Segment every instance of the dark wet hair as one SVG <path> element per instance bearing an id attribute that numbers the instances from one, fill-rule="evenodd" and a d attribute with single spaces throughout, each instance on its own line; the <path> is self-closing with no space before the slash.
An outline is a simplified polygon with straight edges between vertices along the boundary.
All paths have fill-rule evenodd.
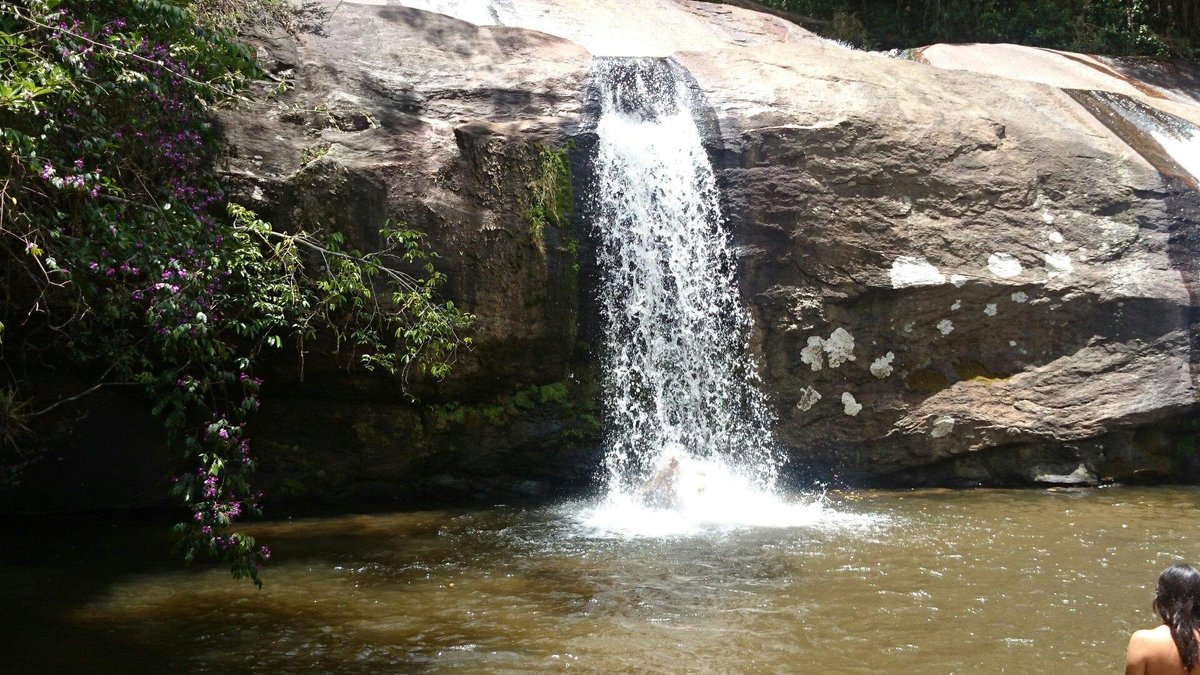
<path id="1" fill-rule="evenodd" d="M 1169 628 L 1180 655 L 1185 670 L 1191 671 L 1200 659 L 1200 647 L 1197 643 L 1196 630 L 1200 628 L 1200 571 L 1188 564 L 1176 564 L 1163 571 L 1158 578 L 1155 599 L 1152 606 L 1163 621 Z"/>

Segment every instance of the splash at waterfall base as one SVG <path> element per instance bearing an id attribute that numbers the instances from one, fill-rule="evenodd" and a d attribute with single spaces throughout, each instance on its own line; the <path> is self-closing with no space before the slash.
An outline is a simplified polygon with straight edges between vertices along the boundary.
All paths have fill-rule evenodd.
<path id="1" fill-rule="evenodd" d="M 719 459 L 699 459 L 683 454 L 668 454 L 660 468 L 644 485 L 629 492 L 611 490 L 602 498 L 576 505 L 570 517 L 585 527 L 590 537 L 672 537 L 701 535 L 748 528 L 796 528 L 861 524 L 870 521 L 870 517 L 850 515 L 837 509 L 822 495 L 802 492 L 786 493 L 758 485 Z M 666 475 L 662 471 L 669 471 L 671 483 L 669 496 L 657 479 Z"/>

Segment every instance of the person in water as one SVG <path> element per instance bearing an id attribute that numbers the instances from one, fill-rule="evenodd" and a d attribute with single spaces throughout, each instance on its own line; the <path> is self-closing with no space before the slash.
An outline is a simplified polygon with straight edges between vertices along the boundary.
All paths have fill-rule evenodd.
<path id="1" fill-rule="evenodd" d="M 653 508 L 671 509 L 679 507 L 679 501 L 677 485 L 680 471 L 680 464 L 677 457 L 671 456 L 669 460 L 648 480 L 642 486 L 638 492 L 639 499 L 644 505 Z"/>
<path id="2" fill-rule="evenodd" d="M 1200 675 L 1200 581 L 1200 572 L 1188 564 L 1176 564 L 1163 571 L 1158 579 L 1153 608 L 1164 623 L 1156 628 L 1136 631 L 1130 639 L 1126 659 L 1126 675 Z"/>

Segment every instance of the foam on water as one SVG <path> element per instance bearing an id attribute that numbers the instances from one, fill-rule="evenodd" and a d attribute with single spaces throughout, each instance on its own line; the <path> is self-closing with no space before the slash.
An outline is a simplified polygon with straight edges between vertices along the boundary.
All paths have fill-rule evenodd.
<path id="1" fill-rule="evenodd" d="M 879 525 L 885 520 L 877 515 L 843 513 L 835 510 L 823 496 L 795 495 L 790 498 L 776 491 L 764 489 L 719 459 L 703 459 L 681 456 L 679 460 L 678 480 L 675 487 L 677 503 L 668 509 L 649 505 L 635 492 L 612 491 L 599 502 L 582 507 L 574 515 L 588 537 L 661 537 L 690 536 L 750 527 L 764 528 L 827 527 L 843 528 Z"/>
<path id="2" fill-rule="evenodd" d="M 1157 130 L 1151 130 L 1151 135 L 1177 163 L 1195 178 L 1200 181 L 1200 129 L 1193 128 L 1189 130 L 1175 130 L 1174 133 Z"/>

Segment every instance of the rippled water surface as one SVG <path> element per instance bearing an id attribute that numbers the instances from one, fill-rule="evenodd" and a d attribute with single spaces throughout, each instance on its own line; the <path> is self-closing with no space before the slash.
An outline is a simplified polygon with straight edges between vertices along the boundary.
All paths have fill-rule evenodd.
<path id="1" fill-rule="evenodd" d="M 1199 558 L 1200 490 L 1115 488 L 1082 491 L 853 492 L 834 495 L 804 524 L 785 527 L 703 529 L 668 537 L 631 537 L 589 526 L 587 505 L 339 516 L 258 524 L 254 531 L 277 552 L 261 592 L 217 569 L 182 569 L 163 554 L 162 525 L 118 525 L 99 520 L 76 527 L 48 521 L 6 524 L 0 563 L 1 670 L 16 672 L 508 672 L 576 670 L 591 672 L 1002 672 L 1119 672 L 1129 631 L 1155 623 L 1149 608 L 1154 577 L 1170 563 Z"/>

